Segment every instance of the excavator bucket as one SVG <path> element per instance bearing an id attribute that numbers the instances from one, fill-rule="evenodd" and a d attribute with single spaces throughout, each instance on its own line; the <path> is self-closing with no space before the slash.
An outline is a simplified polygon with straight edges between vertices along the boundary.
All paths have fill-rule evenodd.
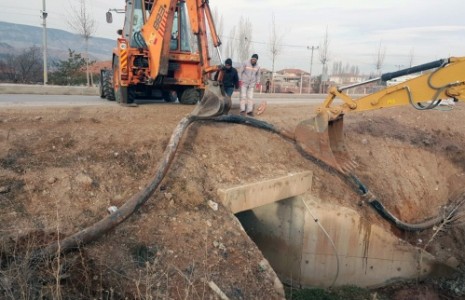
<path id="1" fill-rule="evenodd" d="M 327 112 L 322 112 L 315 117 L 301 122 L 297 127 L 295 131 L 295 138 L 297 143 L 305 153 L 306 153 L 329 166 L 345 174 L 350 173 L 357 165 L 351 160 L 344 142 L 343 129 L 343 117 L 342 115 L 336 119 L 330 121 Z"/>
<path id="2" fill-rule="evenodd" d="M 202 98 L 195 108 L 191 113 L 191 115 L 201 118 L 209 118 L 221 115 L 228 113 L 231 107 L 231 98 L 224 93 L 217 81 L 209 80 L 205 90 Z"/>

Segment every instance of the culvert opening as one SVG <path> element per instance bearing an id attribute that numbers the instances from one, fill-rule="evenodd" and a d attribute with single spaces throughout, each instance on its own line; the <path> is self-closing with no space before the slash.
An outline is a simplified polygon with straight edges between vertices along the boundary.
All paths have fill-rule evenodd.
<path id="1" fill-rule="evenodd" d="M 405 241 L 401 240 L 391 232 L 365 219 L 359 212 L 347 207 L 321 202 L 308 193 L 281 200 L 235 214 L 246 232 L 255 243 L 283 283 L 296 288 L 324 287 L 332 287 L 352 285 L 365 288 L 376 288 L 400 281 L 415 279 L 432 275 L 437 271 L 438 267 L 451 269 L 431 254 Z"/>
<path id="2" fill-rule="evenodd" d="M 255 243 L 283 283 L 291 286 L 300 287 L 301 272 L 300 268 L 302 253 L 303 241 L 304 211 L 301 205 L 299 205 L 300 199 L 296 197 L 292 197 L 235 214 L 235 215 L 248 235 Z"/>

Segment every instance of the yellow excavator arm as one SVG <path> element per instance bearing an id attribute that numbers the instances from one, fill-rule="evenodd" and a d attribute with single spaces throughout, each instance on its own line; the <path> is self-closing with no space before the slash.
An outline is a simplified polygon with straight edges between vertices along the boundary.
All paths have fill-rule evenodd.
<path id="1" fill-rule="evenodd" d="M 339 115 L 352 111 L 363 111 L 405 105 L 411 105 L 418 109 L 427 109 L 438 105 L 440 100 L 451 98 L 458 100 L 465 101 L 465 57 L 452 57 L 449 58 L 391 73 L 384 74 L 380 77 L 364 82 L 340 88 L 332 87 L 326 99 L 318 109 L 318 113 L 327 110 L 333 116 L 329 119 L 336 119 Z M 430 69 L 433 68 L 438 68 L 433 71 L 401 83 L 386 88 L 355 100 L 343 93 L 343 91 L 357 86 L 380 80 L 385 81 L 402 76 Z M 337 106 L 332 106 L 333 102 L 336 98 L 343 100 L 344 104 Z M 425 102 L 430 102 L 427 105 L 421 104 Z"/>
<path id="2" fill-rule="evenodd" d="M 451 57 L 406 69 L 384 74 L 379 77 L 363 82 L 344 87 L 331 87 L 327 97 L 321 106 L 317 108 L 315 117 L 300 123 L 297 127 L 295 133 L 296 139 L 303 150 L 332 167 L 344 173 L 348 173 L 353 169 L 354 165 L 350 158 L 345 146 L 343 138 L 343 115 L 348 112 L 357 111 L 364 111 L 406 105 L 412 105 L 415 109 L 422 110 L 432 109 L 439 105 L 442 100 L 452 98 L 456 101 L 465 101 L 465 57 Z M 345 90 L 380 80 L 385 81 L 402 76 L 427 71 L 429 72 L 404 82 L 391 86 L 369 95 L 354 99 L 343 92 Z M 342 104 L 334 105 L 334 99 L 343 100 Z"/>

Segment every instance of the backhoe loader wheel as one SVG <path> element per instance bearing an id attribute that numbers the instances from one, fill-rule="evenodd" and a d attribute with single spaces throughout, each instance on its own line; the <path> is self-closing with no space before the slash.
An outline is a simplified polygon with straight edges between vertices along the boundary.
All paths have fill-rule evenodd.
<path id="1" fill-rule="evenodd" d="M 107 70 L 102 72 L 102 77 L 101 88 L 103 89 L 103 93 L 106 99 L 110 101 L 115 101 L 115 95 L 112 82 L 113 73 L 112 70 Z"/>
<path id="2" fill-rule="evenodd" d="M 175 102 L 177 99 L 178 98 L 176 92 L 168 90 L 163 90 L 162 93 L 163 98 L 165 101 L 166 102 Z"/>
<path id="3" fill-rule="evenodd" d="M 103 80 L 105 79 L 103 79 L 105 75 L 104 75 L 106 72 L 106 70 L 101 70 L 100 73 L 100 79 L 99 90 L 99 94 L 100 98 L 104 99 L 106 98 L 105 96 L 105 92 L 103 86 Z"/>
<path id="4" fill-rule="evenodd" d="M 119 70 L 119 58 L 115 57 L 113 64 L 113 74 L 112 79 L 113 77 L 114 94 L 116 102 L 120 103 L 121 104 L 130 104 L 134 103 L 135 96 L 135 92 L 132 87 L 122 86 L 121 85 Z"/>
<path id="5" fill-rule="evenodd" d="M 200 101 L 200 98 L 201 94 L 199 90 L 194 88 L 188 88 L 183 91 L 182 92 L 180 96 L 178 96 L 179 100 L 180 103 L 183 104 L 193 105 Z"/>

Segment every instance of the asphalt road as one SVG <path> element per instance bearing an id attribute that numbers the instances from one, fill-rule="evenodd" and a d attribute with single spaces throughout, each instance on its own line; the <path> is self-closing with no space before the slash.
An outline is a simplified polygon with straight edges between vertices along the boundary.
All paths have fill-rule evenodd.
<path id="1" fill-rule="evenodd" d="M 113 101 L 108 101 L 97 96 L 64 95 L 42 95 L 20 94 L 0 94 L 0 107 L 42 107 L 65 106 L 104 106 L 119 105 Z M 269 105 L 303 104 L 320 104 L 324 99 L 324 95 L 302 95 L 284 94 L 286 95 L 275 95 L 258 94 L 256 97 L 256 103 L 266 100 Z M 136 102 L 140 104 L 148 104 L 165 103 L 163 100 L 137 100 Z M 233 95 L 233 105 L 238 105 L 239 100 L 237 95 Z"/>

